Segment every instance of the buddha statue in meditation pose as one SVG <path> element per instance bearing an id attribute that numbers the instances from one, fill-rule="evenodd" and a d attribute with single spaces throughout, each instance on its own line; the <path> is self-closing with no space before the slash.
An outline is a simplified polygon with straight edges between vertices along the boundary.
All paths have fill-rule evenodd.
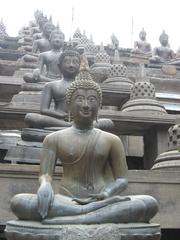
<path id="1" fill-rule="evenodd" d="M 64 35 L 60 30 L 56 29 L 54 30 L 53 30 L 50 36 L 50 41 L 52 49 L 48 51 L 40 53 L 39 55 L 38 64 L 38 68 L 33 71 L 33 73 L 26 73 L 23 77 L 24 81 L 29 83 L 32 82 L 36 83 L 39 82 L 48 82 L 56 80 L 61 78 L 61 72 L 58 66 L 58 64 L 59 58 L 62 52 L 62 49 L 64 45 Z M 44 72 L 44 67 L 46 67 L 45 70 L 45 74 L 43 74 Z"/>
<path id="2" fill-rule="evenodd" d="M 163 31 L 159 38 L 159 40 L 161 44 L 161 46 L 157 47 L 154 48 L 153 53 L 151 58 L 149 59 L 151 63 L 167 63 L 175 58 L 175 54 L 171 48 L 169 46 L 169 40 L 168 42 L 169 38 L 168 35 Z"/>
<path id="3" fill-rule="evenodd" d="M 40 186 L 36 194 L 19 194 L 14 196 L 11 202 L 11 208 L 13 212 L 19 219 L 28 220 L 40 221 L 44 224 L 88 224 L 113 223 L 148 222 L 157 212 L 157 201 L 152 197 L 147 195 L 123 196 L 123 191 L 127 186 L 127 168 L 125 155 L 123 146 L 120 137 L 93 127 L 93 121 L 97 118 L 98 108 L 101 104 L 102 100 L 102 93 L 99 85 L 92 80 L 90 74 L 84 70 L 71 84 L 68 89 L 66 97 L 67 105 L 73 119 L 73 126 L 50 134 L 44 139 L 40 168 L 39 182 Z M 63 178 L 59 184 L 59 193 L 55 195 L 51 184 L 57 159 L 61 160 L 64 173 Z"/>
<path id="4" fill-rule="evenodd" d="M 150 42 L 149 44 L 146 40 L 146 33 L 144 29 L 144 28 L 140 31 L 139 35 L 140 41 L 135 41 L 134 46 L 134 50 L 133 48 L 132 53 L 143 54 L 149 54 L 150 56 L 151 52 L 151 47 Z"/>
<path id="5" fill-rule="evenodd" d="M 55 26 L 50 22 L 46 22 L 43 27 L 43 35 L 41 39 L 38 39 L 33 42 L 33 47 L 32 52 L 35 53 L 39 53 L 43 52 L 48 51 L 52 48 L 51 47 L 49 39 L 51 33 L 55 28 Z"/>
<path id="6" fill-rule="evenodd" d="M 65 98 L 67 89 L 71 83 L 75 78 L 79 71 L 80 63 L 80 54 L 76 50 L 71 49 L 63 51 L 60 56 L 57 63 L 56 63 L 60 70 L 63 76 L 62 79 L 46 83 L 42 90 L 42 94 L 40 106 L 40 114 L 34 113 L 28 113 L 25 117 L 25 122 L 29 127 L 38 128 L 42 129 L 48 127 L 66 127 L 71 126 L 71 123 L 67 121 L 68 119 L 68 113 Z M 54 100 L 54 107 L 50 106 Z"/>
<path id="7" fill-rule="evenodd" d="M 22 58 L 23 63 L 27 65 L 28 66 L 32 63 L 33 63 L 37 64 L 38 58 L 39 53 L 45 52 L 50 50 L 51 48 L 50 40 L 49 40 L 51 32 L 55 29 L 55 27 L 52 23 L 48 22 L 42 22 L 44 23 L 43 28 L 43 33 L 41 38 L 33 41 L 32 52 L 28 54 L 25 54 Z"/>

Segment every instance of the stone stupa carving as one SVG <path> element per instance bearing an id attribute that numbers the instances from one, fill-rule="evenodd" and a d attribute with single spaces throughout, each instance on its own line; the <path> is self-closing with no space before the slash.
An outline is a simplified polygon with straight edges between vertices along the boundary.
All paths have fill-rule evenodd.
<path id="1" fill-rule="evenodd" d="M 144 64 L 140 64 L 140 77 L 131 88 L 130 93 L 130 100 L 123 105 L 122 107 L 122 111 L 131 112 L 143 113 L 144 112 L 151 114 L 164 114 L 167 112 L 166 111 L 163 105 L 159 102 L 157 100 L 155 96 L 155 86 L 151 83 L 149 81 L 146 77 L 145 68 L 144 69 Z"/>
<path id="2" fill-rule="evenodd" d="M 179 152 L 180 146 L 180 118 L 177 118 L 176 120 L 176 124 L 170 127 L 168 131 L 168 147 L 167 151 L 162 153 L 156 158 L 154 166 L 151 168 L 154 170 L 158 169 L 171 170 L 179 171 L 180 169 L 180 150 Z"/>
<path id="3" fill-rule="evenodd" d="M 94 63 L 96 54 L 98 53 L 98 49 L 97 45 L 95 45 L 92 39 L 92 36 L 86 45 L 84 49 L 84 53 L 86 56 L 88 60 L 90 66 L 91 65 Z"/>
<path id="4" fill-rule="evenodd" d="M 91 66 L 91 73 L 93 76 L 95 81 L 100 83 L 107 79 L 108 75 L 109 68 L 111 67 L 110 58 L 110 57 L 106 52 L 102 43 L 101 44 L 99 51 L 96 55 L 95 59 L 95 63 Z"/>
<path id="5" fill-rule="evenodd" d="M 127 78 L 127 68 L 120 60 L 119 53 L 118 49 L 115 49 L 115 52 L 112 66 L 109 69 L 108 75 L 108 79 L 105 80 L 104 83 L 111 84 L 115 84 L 121 86 L 125 86 L 129 87 L 133 85 L 134 84 L 131 80 Z"/>
<path id="6" fill-rule="evenodd" d="M 85 31 L 83 31 L 83 33 L 81 37 L 77 46 L 76 47 L 80 53 L 83 53 L 84 51 L 85 46 L 87 45 L 89 41 L 86 35 Z"/>
<path id="7" fill-rule="evenodd" d="M 82 35 L 79 28 L 77 28 L 73 35 L 73 37 L 71 41 L 74 47 L 78 45 L 82 36 Z"/>

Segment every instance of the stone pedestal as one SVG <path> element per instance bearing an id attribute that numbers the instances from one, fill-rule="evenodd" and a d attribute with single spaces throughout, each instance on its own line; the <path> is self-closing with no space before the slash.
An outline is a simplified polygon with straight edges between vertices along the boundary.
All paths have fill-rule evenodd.
<path id="1" fill-rule="evenodd" d="M 160 230 L 160 226 L 157 224 L 135 223 L 127 224 L 107 224 L 85 225 L 42 225 L 41 223 L 37 222 L 23 221 L 18 220 L 14 221 L 11 221 L 7 223 L 5 231 L 5 235 L 8 240 L 69 240 L 87 240 L 91 239 L 96 240 L 109 240 L 107 239 L 116 240 L 159 240 L 161 236 Z"/>

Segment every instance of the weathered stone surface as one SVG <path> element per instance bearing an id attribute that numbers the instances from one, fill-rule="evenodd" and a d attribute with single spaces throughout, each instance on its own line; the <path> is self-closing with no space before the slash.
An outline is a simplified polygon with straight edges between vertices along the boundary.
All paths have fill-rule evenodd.
<path id="1" fill-rule="evenodd" d="M 86 240 L 90 239 L 97 240 L 105 240 L 109 239 L 114 240 L 159 240 L 161 235 L 160 228 L 158 224 L 146 224 L 142 223 L 136 224 L 109 224 L 87 225 L 42 225 L 41 223 L 35 222 L 23 221 L 17 220 L 19 221 L 12 221 L 8 222 L 5 231 L 6 238 L 9 240 L 47 240 L 45 239 L 52 240 Z"/>

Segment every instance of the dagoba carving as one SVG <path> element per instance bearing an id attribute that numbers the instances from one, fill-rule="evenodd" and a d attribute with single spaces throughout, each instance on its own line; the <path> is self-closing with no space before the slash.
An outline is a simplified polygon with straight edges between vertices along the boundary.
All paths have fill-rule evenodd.
<path id="1" fill-rule="evenodd" d="M 111 67 L 110 58 L 110 57 L 106 52 L 104 49 L 104 47 L 102 43 L 99 50 L 100 51 L 96 54 L 95 58 L 95 62 L 92 66 L 91 64 L 91 74 L 92 74 L 95 81 L 99 83 L 100 83 L 107 79 L 108 75 L 109 68 Z"/>
<path id="2" fill-rule="evenodd" d="M 178 117 L 176 120 L 176 124 L 169 128 L 168 133 L 168 147 L 167 151 L 160 154 L 159 155 L 155 160 L 155 162 L 152 168 L 153 170 L 160 169 L 166 170 L 179 171 L 180 169 L 180 150 L 179 152 L 180 146 L 180 120 Z"/>
<path id="3" fill-rule="evenodd" d="M 118 49 L 115 49 L 115 52 L 112 66 L 109 68 L 108 77 L 103 83 L 119 85 L 120 86 L 125 86 L 129 87 L 133 85 L 134 84 L 127 76 L 127 68 L 120 60 L 119 53 Z"/>
<path id="4" fill-rule="evenodd" d="M 87 44 L 88 44 L 89 40 L 86 35 L 85 31 L 84 30 L 82 35 L 83 36 L 81 36 L 79 41 L 76 47 L 81 54 L 84 52 L 84 49 Z"/>
<path id="5" fill-rule="evenodd" d="M 92 40 L 93 39 L 89 40 L 87 44 L 85 45 L 84 49 L 84 53 L 86 56 L 88 60 L 88 62 L 90 66 L 94 63 L 96 54 L 98 53 L 98 49 L 97 45 L 94 44 Z"/>
<path id="6" fill-rule="evenodd" d="M 73 35 L 72 40 L 71 40 L 74 47 L 76 47 L 79 43 L 82 36 L 82 35 L 79 28 L 77 28 Z"/>
<path id="7" fill-rule="evenodd" d="M 131 88 L 130 93 L 130 100 L 123 105 L 122 107 L 122 111 L 130 111 L 138 113 L 142 113 L 159 114 L 165 114 L 166 112 L 165 108 L 164 107 L 161 103 L 156 100 L 155 93 L 155 86 L 151 83 L 149 81 L 146 76 L 144 65 L 145 64 L 141 64 L 140 67 L 140 76 Z"/>

